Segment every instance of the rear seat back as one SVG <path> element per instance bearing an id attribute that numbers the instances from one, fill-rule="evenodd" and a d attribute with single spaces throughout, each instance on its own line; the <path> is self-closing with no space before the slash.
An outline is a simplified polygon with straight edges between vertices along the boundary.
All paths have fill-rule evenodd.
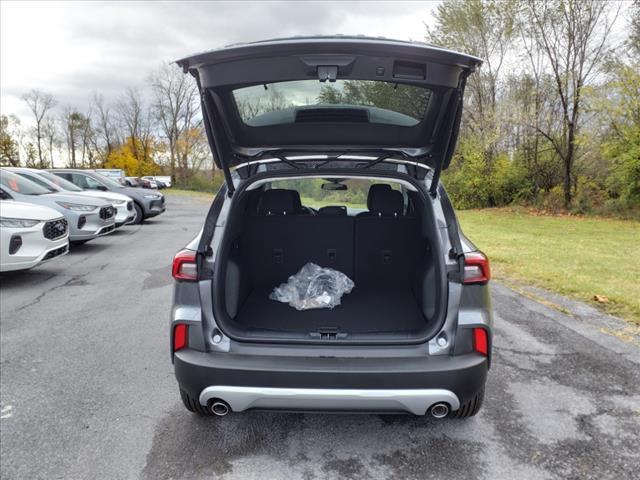
<path id="1" fill-rule="evenodd" d="M 354 274 L 354 219 L 346 216 L 316 216 L 295 214 L 297 192 L 289 190 L 274 190 L 266 190 L 259 204 L 258 215 L 247 217 L 241 246 L 247 258 L 253 285 L 273 287 L 287 280 L 289 276 L 295 274 L 306 262 L 313 262 L 321 266 L 337 269 L 352 278 Z"/>
<path id="2" fill-rule="evenodd" d="M 371 198 L 368 215 L 359 215 L 355 220 L 355 285 L 390 285 L 395 286 L 412 284 L 415 280 L 414 276 L 423 254 L 424 242 L 420 235 L 418 218 L 404 216 L 404 199 L 400 191 L 380 188 Z"/>
<path id="3" fill-rule="evenodd" d="M 260 200 L 257 215 L 249 215 L 245 222 L 245 230 L 239 246 L 246 259 L 253 285 L 272 288 L 285 281 L 306 263 L 311 262 L 341 271 L 355 281 L 356 285 L 396 286 L 412 284 L 426 245 L 420 234 L 419 218 L 403 216 L 404 202 L 401 192 L 389 189 L 381 189 L 376 194 L 368 215 L 354 218 L 344 215 L 301 215 L 295 213 L 296 199 L 286 190 L 268 194 L 278 190 L 268 190 L 262 195 L 270 198 Z"/>

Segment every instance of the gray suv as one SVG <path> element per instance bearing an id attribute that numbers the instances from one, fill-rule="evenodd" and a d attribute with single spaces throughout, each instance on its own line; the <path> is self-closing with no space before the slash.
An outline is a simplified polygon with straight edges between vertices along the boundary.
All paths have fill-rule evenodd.
<path id="1" fill-rule="evenodd" d="M 466 78 L 482 63 L 478 58 L 418 43 L 343 36 L 283 39 L 232 46 L 179 60 L 178 64 L 199 82 L 208 141 L 226 181 L 214 199 L 199 235 L 174 257 L 172 272 L 175 280 L 170 336 L 171 355 L 184 407 L 201 415 L 219 415 L 251 409 L 383 412 L 467 418 L 480 410 L 491 359 L 492 331 L 488 259 L 462 234 L 449 199 L 439 180 L 441 171 L 449 166 L 458 133 Z M 272 291 L 310 262 L 342 272 L 356 284 L 334 308 L 297 309 L 273 299 Z"/>
<path id="2" fill-rule="evenodd" d="M 68 169 L 52 169 L 50 172 L 69 181 L 82 189 L 108 191 L 126 195 L 133 200 L 133 207 L 135 211 L 135 218 L 129 223 L 134 224 L 140 224 L 145 219 L 159 215 L 164 212 L 166 208 L 164 195 L 154 191 L 125 187 L 114 180 L 92 170 Z"/>

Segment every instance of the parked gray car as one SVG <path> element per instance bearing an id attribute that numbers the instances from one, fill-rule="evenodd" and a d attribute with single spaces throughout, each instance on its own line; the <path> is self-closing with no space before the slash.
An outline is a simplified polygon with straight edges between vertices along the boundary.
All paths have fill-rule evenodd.
<path id="1" fill-rule="evenodd" d="M 466 79 L 482 62 L 477 58 L 424 44 L 358 37 L 317 37 L 276 40 L 237 45 L 182 59 L 177 64 L 199 80 L 205 126 L 214 157 L 226 180 L 213 202 L 200 234 L 174 257 L 172 273 L 175 280 L 170 335 L 171 356 L 183 404 L 188 410 L 207 416 L 256 409 L 406 413 L 437 417 L 470 417 L 481 408 L 491 357 L 492 333 L 489 260 L 461 232 L 451 204 L 439 180 L 441 171 L 449 166 L 456 142 Z M 319 276 L 303 278 L 289 289 L 285 284 L 309 262 L 330 270 Z M 352 206 L 355 196 L 339 196 L 358 184 L 369 188 L 359 213 Z M 335 270 L 355 282 L 336 306 L 337 291 L 348 284 Z M 315 199 L 330 191 L 322 208 L 304 201 L 302 193 Z"/>
<path id="2" fill-rule="evenodd" d="M 112 232 L 115 228 L 115 208 L 108 202 L 99 198 L 85 197 L 55 193 L 21 176 L 4 169 L 0 169 L 0 195 L 3 200 L 11 199 L 22 202 L 35 204 L 52 208 L 63 214 L 69 225 L 69 241 L 73 244 L 81 244 L 98 237 Z"/>
<path id="3" fill-rule="evenodd" d="M 114 180 L 94 171 L 89 170 L 71 169 L 51 169 L 50 172 L 73 183 L 80 188 L 90 190 L 99 190 L 120 193 L 132 198 L 136 215 L 135 219 L 130 223 L 137 224 L 142 223 L 144 219 L 150 218 L 159 215 L 164 212 L 166 208 L 164 195 L 156 191 L 126 187 Z"/>

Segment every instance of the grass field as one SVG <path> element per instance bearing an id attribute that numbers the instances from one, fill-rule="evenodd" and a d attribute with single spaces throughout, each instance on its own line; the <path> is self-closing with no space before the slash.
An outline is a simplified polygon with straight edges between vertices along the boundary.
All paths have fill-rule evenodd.
<path id="1" fill-rule="evenodd" d="M 188 196 L 199 202 L 211 202 L 217 192 L 206 192 L 191 190 L 186 190 L 172 187 L 172 188 L 162 190 L 160 193 L 163 193 L 166 197 L 170 199 L 172 195 L 181 196 Z"/>
<path id="2" fill-rule="evenodd" d="M 458 215 L 463 231 L 482 250 L 490 257 L 492 270 L 495 278 L 510 279 L 559 293 L 596 305 L 610 313 L 640 324 L 640 222 L 595 218 L 539 216 L 520 211 L 507 209 L 458 211 Z M 594 301 L 595 294 L 606 297 L 608 302 L 602 303 Z"/>

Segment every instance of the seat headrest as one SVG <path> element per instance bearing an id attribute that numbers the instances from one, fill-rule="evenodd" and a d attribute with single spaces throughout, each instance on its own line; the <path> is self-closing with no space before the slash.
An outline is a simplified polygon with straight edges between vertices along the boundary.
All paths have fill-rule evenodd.
<path id="1" fill-rule="evenodd" d="M 334 216 L 347 216 L 348 212 L 345 206 L 325 206 L 318 209 L 318 213 L 321 215 Z"/>
<path id="2" fill-rule="evenodd" d="M 367 207 L 370 212 L 372 209 L 372 205 L 374 197 L 380 192 L 383 191 L 391 190 L 391 186 L 387 184 L 372 184 L 369 188 L 367 199 Z"/>
<path id="3" fill-rule="evenodd" d="M 262 215 L 266 216 L 271 215 L 288 215 L 298 213 L 300 209 L 301 205 L 299 194 L 295 190 L 279 189 L 268 189 L 262 195 L 258 207 L 258 215 Z"/>
<path id="4" fill-rule="evenodd" d="M 398 217 L 403 215 L 404 207 L 404 199 L 400 191 L 390 189 L 379 190 L 372 199 L 372 204 L 370 208 L 371 213 L 377 216 L 393 216 Z"/>

